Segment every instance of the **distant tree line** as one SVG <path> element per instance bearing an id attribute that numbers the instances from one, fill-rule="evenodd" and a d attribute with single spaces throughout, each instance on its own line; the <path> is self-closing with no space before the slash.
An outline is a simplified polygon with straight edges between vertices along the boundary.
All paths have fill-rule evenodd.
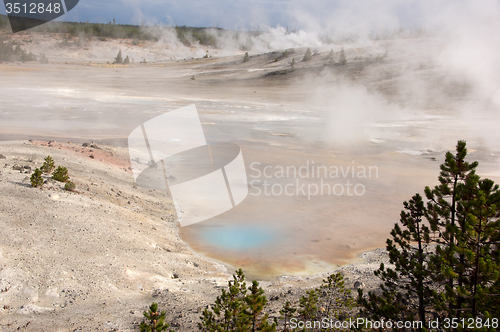
<path id="1" fill-rule="evenodd" d="M 154 29 L 154 27 L 147 27 L 140 25 L 118 24 L 114 20 L 107 23 L 72 22 L 52 21 L 28 30 L 34 32 L 57 33 L 68 34 L 69 37 L 75 37 L 83 35 L 87 37 L 112 38 L 126 38 L 141 41 L 149 40 L 152 41 L 158 41 L 162 33 L 161 29 Z M 198 43 L 202 45 L 214 47 L 217 47 L 216 32 L 221 32 L 225 29 L 217 28 L 191 27 L 183 26 L 175 26 L 174 28 L 178 39 L 183 43 L 188 46 L 194 43 Z M 0 29 L 11 29 L 7 15 L 0 15 Z"/>
<path id="2" fill-rule="evenodd" d="M 114 19 L 108 23 L 70 22 L 56 21 L 52 21 L 29 30 L 36 32 L 65 33 L 72 37 L 83 35 L 88 37 L 109 38 L 127 38 L 142 41 L 146 40 L 157 41 L 160 37 L 162 33 L 162 29 L 154 29 L 161 26 L 147 26 L 141 25 L 119 24 L 118 25 Z M 216 27 L 212 28 L 200 27 L 174 26 L 178 39 L 183 43 L 188 46 L 195 42 L 206 46 L 217 47 L 222 45 L 217 45 L 217 37 L 230 38 L 241 41 L 240 49 L 246 51 L 252 48 L 252 38 L 262 34 L 264 31 L 234 31 Z M 404 38 L 414 38 L 427 37 L 431 34 L 422 28 L 414 29 L 408 29 L 400 28 L 393 31 L 384 30 L 371 33 L 369 37 L 374 40 Z M 348 42 L 356 40 L 358 36 L 353 36 L 341 39 L 331 39 L 333 38 L 325 34 L 321 39 L 324 44 L 335 44 Z M 8 17 L 0 14 L 0 29 L 10 29 Z M 295 33 L 295 29 L 294 31 L 286 33 Z"/>

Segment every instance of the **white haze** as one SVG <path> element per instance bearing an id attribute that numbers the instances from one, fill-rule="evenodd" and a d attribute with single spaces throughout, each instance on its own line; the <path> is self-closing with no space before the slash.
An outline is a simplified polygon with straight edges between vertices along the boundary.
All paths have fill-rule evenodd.
<path id="1" fill-rule="evenodd" d="M 398 49 L 388 49 L 389 57 L 387 61 L 394 61 L 393 56 L 405 55 L 407 63 L 393 70 L 400 72 L 397 78 L 399 93 L 403 100 L 395 101 L 380 93 L 347 79 L 332 86 L 330 77 L 309 77 L 306 83 L 317 88 L 306 103 L 327 109 L 329 128 L 326 138 L 333 142 L 352 143 L 390 135 L 377 129 L 377 124 L 388 122 L 427 120 L 438 112 L 445 112 L 455 126 L 453 135 L 439 132 L 439 127 L 432 130 L 421 130 L 425 135 L 419 144 L 421 149 L 449 146 L 457 139 L 464 139 L 493 148 L 499 148 L 500 135 L 498 130 L 500 105 L 500 33 L 500 2 L 495 0 L 461 1 L 448 0 L 424 1 L 371 0 L 343 1 L 316 0 L 306 1 L 293 0 L 283 2 L 283 11 L 290 19 L 290 26 L 258 27 L 260 33 L 224 30 L 209 30 L 210 34 L 217 40 L 217 49 L 200 45 L 191 37 L 191 45 L 187 46 L 178 40 L 174 28 L 158 25 L 158 21 L 150 20 L 138 10 L 135 19 L 146 23 L 144 29 L 159 36 L 158 44 L 165 50 L 161 55 L 150 54 L 148 59 L 153 61 L 173 59 L 200 58 L 207 53 L 212 56 L 242 55 L 247 50 L 251 55 L 272 51 L 294 48 L 301 53 L 308 47 L 325 53 L 332 49 L 337 52 L 343 47 L 352 61 L 352 50 L 369 47 L 376 55 L 385 51 L 373 37 L 398 39 L 406 37 L 407 44 L 401 43 Z M 440 75 L 443 81 L 471 86 L 467 100 L 457 103 L 442 96 L 440 109 L 430 109 L 426 102 L 430 95 L 436 100 L 440 98 L 433 83 L 415 72 L 419 64 L 424 64 Z M 258 5 L 251 13 L 258 25 Z M 373 78 L 380 78 L 381 73 L 373 72 Z M 245 26 L 247 18 L 242 18 L 240 26 Z M 455 135 L 457 130 L 462 137 Z M 435 125 L 436 121 L 427 121 Z M 296 84 L 303 85 L 303 80 Z"/>
<path id="2" fill-rule="evenodd" d="M 411 105 L 402 105 L 353 82 L 344 82 L 337 86 L 332 86 L 327 79 L 320 77 L 311 78 L 309 84 L 317 87 L 317 93 L 309 100 L 312 104 L 321 105 L 330 110 L 327 138 L 338 143 L 352 143 L 376 137 L 381 134 L 369 126 L 380 122 L 430 119 L 435 112 L 446 111 L 449 118 L 448 127 L 435 127 L 429 130 L 422 130 L 425 134 L 420 143 L 420 149 L 450 148 L 457 139 L 465 139 L 474 144 L 486 146 L 495 150 L 500 148 L 500 132 L 498 128 L 500 117 L 500 38 L 500 2 L 495 0 L 481 0 L 473 2 L 451 1 L 410 1 L 405 3 L 413 10 L 413 27 L 418 29 L 418 21 L 428 32 L 429 38 L 411 40 L 407 50 L 389 50 L 389 54 L 396 52 L 407 53 L 409 57 L 420 58 L 422 63 L 432 68 L 442 76 L 444 81 L 472 86 L 467 100 L 457 104 L 443 96 L 441 101 L 442 109 L 426 109 L 425 100 L 434 93 L 432 83 L 413 73 L 411 65 L 398 78 L 399 88 Z M 324 40 L 334 41 L 332 46 L 343 47 L 348 51 L 357 47 L 374 46 L 370 38 L 375 32 L 385 31 L 389 33 L 406 24 L 401 15 L 406 10 L 406 16 L 411 16 L 399 1 L 364 1 L 336 1 L 337 9 L 329 15 L 314 16 L 304 5 L 297 5 L 295 11 L 298 24 L 307 27 L 307 32 L 301 31 L 292 38 L 283 30 L 271 29 L 260 38 L 266 40 L 265 45 L 279 45 L 281 49 L 292 47 L 321 47 L 329 49 L 331 45 Z M 312 0 L 306 5 L 313 11 L 328 7 L 328 0 Z M 437 126 L 436 121 L 427 121 L 432 125 Z"/>

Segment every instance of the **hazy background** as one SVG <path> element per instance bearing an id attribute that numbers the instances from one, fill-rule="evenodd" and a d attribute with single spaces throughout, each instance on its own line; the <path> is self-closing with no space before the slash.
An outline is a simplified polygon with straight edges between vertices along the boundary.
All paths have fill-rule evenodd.
<path id="1" fill-rule="evenodd" d="M 158 41 L 135 45 L 132 41 L 87 39 L 83 36 L 75 36 L 72 46 L 62 46 L 62 36 L 48 37 L 41 43 L 26 43 L 26 49 L 46 53 L 52 63 L 41 71 L 3 72 L 5 79 L 0 81 L 0 125 L 32 131 L 50 128 L 47 135 L 61 134 L 61 128 L 83 138 L 123 138 L 143 122 L 174 108 L 192 103 L 197 104 L 208 138 L 217 141 L 233 141 L 242 147 L 247 165 L 254 161 L 269 165 L 304 165 L 309 159 L 329 165 L 356 163 L 379 166 L 381 177 L 367 182 L 367 194 L 359 199 L 319 197 L 311 202 L 303 197 L 250 197 L 236 209 L 207 223 L 180 230 L 182 237 L 197 251 L 239 266 L 268 270 L 280 262 L 292 271 L 298 262 L 316 263 L 327 269 L 326 263 L 341 264 L 363 250 L 383 246 L 391 228 L 398 218 L 402 202 L 437 181 L 438 165 L 446 150 L 451 150 L 459 139 L 467 140 L 472 159 L 481 161 L 480 174 L 499 176 L 500 133 L 498 129 L 500 105 L 500 3 L 496 0 L 464 1 L 252 1 L 196 1 L 188 3 L 177 1 L 109 1 L 105 3 L 83 0 L 64 20 L 108 22 L 114 18 L 117 23 L 144 24 L 143 29 L 157 32 Z M 180 41 L 172 25 L 205 26 L 244 30 L 260 30 L 259 34 L 211 31 L 217 42 L 215 47 Z M 222 228 L 231 240 L 238 234 L 270 234 L 268 248 L 258 241 L 255 249 L 231 252 L 220 245 Z M 144 58 L 149 64 L 118 67 L 104 65 L 116 56 L 118 49 L 138 62 Z M 336 62 L 342 47 L 347 55 L 347 66 L 340 66 L 325 59 L 329 51 L 334 50 Z M 285 75 L 265 76 L 273 72 L 290 68 L 291 57 L 295 57 L 297 71 Z M 309 62 L 300 61 L 307 47 L 320 52 Z M 275 62 L 282 50 L 295 48 L 295 54 Z M 103 65 L 81 67 L 80 63 L 90 61 Z M 252 56 L 250 62 L 242 63 L 245 50 Z M 388 55 L 379 61 L 374 59 L 384 54 Z M 226 225 L 241 226 L 235 230 Z M 201 59 L 206 54 L 214 58 Z"/>

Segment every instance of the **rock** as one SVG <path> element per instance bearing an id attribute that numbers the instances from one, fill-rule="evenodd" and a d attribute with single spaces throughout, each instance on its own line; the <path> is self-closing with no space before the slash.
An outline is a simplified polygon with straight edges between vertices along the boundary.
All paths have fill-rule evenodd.
<path id="1" fill-rule="evenodd" d="M 6 157 L 4 155 L 0 154 L 0 159 L 6 159 Z"/>
<path id="2" fill-rule="evenodd" d="M 28 305 L 21 306 L 19 310 L 17 312 L 20 314 L 28 315 L 44 313 L 45 312 L 52 312 L 56 310 L 53 308 L 41 307 L 36 305 L 30 304 L 26 304 Z"/>
<path id="3" fill-rule="evenodd" d="M 23 166 L 16 164 L 13 166 L 12 167 L 13 170 L 21 171 L 23 170 Z"/>
<path id="4" fill-rule="evenodd" d="M 57 200 L 59 199 L 59 195 L 57 194 L 50 194 L 49 197 L 53 200 Z"/>
<path id="5" fill-rule="evenodd" d="M 82 147 L 90 147 L 91 144 L 89 143 L 84 143 L 83 142 Z"/>
<path id="6" fill-rule="evenodd" d="M 356 281 L 354 284 L 354 287 L 355 289 L 362 288 L 366 285 L 364 283 L 360 281 Z"/>

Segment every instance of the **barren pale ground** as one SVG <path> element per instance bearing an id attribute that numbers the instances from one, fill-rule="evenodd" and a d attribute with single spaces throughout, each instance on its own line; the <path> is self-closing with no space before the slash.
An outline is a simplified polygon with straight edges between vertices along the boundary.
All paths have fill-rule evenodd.
<path id="1" fill-rule="evenodd" d="M 348 61 L 346 66 L 333 65 L 325 58 L 332 47 L 337 58 L 342 44 L 323 49 L 309 62 L 301 62 L 305 49 L 295 49 L 295 53 L 275 61 L 283 52 L 251 54 L 250 62 L 242 63 L 243 52 L 219 58 L 212 49 L 213 59 L 175 59 L 177 52 L 165 44 L 146 43 L 134 46 L 130 40 L 87 41 L 69 46 L 61 46 L 61 36 L 30 34 L 11 37 L 34 40 L 21 46 L 37 54 L 45 52 L 51 63 L 0 63 L 0 154 L 6 158 L 0 160 L 0 330 L 13 331 L 20 327 L 28 331 L 132 331 L 142 319 L 142 311 L 154 300 L 167 310 L 167 317 L 179 331 L 194 331 L 202 307 L 213 302 L 235 268 L 242 267 L 249 276 L 265 280 L 261 284 L 271 296 L 292 292 L 291 298 L 297 297 L 302 289 L 316 286 L 324 275 L 342 265 L 350 288 L 358 280 L 373 288 L 376 284 L 371 272 L 384 260 L 383 250 L 367 251 L 383 247 L 405 201 L 428 185 L 435 185 L 444 152 L 453 149 L 457 139 L 468 139 L 471 159 L 480 161 L 479 173 L 498 180 L 498 146 L 482 135 L 496 126 L 487 113 L 464 117 L 464 108 L 475 101 L 488 110 L 488 104 L 475 95 L 469 81 L 452 75 L 430 56 L 442 46 L 435 40 L 422 38 L 366 42 L 362 45 L 344 45 Z M 173 203 L 164 193 L 135 187 L 126 149 L 127 134 L 142 123 L 175 108 L 195 103 L 208 141 L 235 141 L 242 149 L 250 181 L 255 173 L 250 166 L 303 166 L 309 162 L 329 166 L 377 166 L 378 177 L 352 179 L 364 185 L 367 192 L 361 196 L 281 196 L 251 195 L 234 210 L 204 223 L 179 229 Z M 67 166 L 78 192 L 67 192 L 50 180 L 41 190 L 29 187 L 30 169 L 14 170 L 19 166 L 40 167 L 45 156 L 52 155 L 57 165 Z M 249 227 L 269 236 L 245 247 L 220 245 L 218 236 L 205 237 L 208 231 L 223 234 L 225 229 L 236 226 Z M 119 48 L 136 62 L 127 66 L 109 65 Z M 266 180 L 283 186 L 294 180 L 274 176 Z M 84 148 L 81 143 L 95 141 L 99 148 Z M 295 72 L 290 71 L 291 58 L 296 60 Z M 320 182 L 314 178 L 305 179 L 306 184 Z M 137 63 L 145 57 L 149 64 Z M 332 185 L 339 180 L 325 179 Z"/>

